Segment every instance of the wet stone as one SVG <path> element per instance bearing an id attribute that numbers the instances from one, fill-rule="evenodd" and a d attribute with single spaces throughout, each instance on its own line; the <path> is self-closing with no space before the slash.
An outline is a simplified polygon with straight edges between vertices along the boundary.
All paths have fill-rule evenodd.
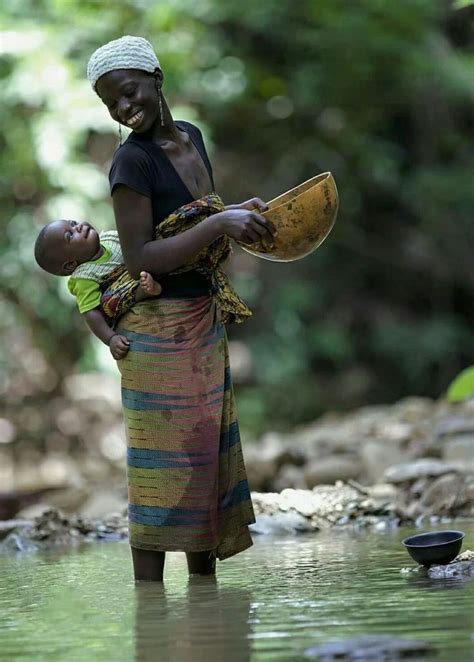
<path id="1" fill-rule="evenodd" d="M 11 532 L 0 545 L 0 552 L 8 553 L 11 552 L 33 552 L 39 550 L 39 545 L 35 543 L 27 537 L 21 533 Z"/>
<path id="2" fill-rule="evenodd" d="M 428 568 L 421 565 L 410 567 L 405 567 L 400 570 L 401 575 L 415 575 L 426 576 L 433 580 L 444 579 L 474 577 L 474 551 L 470 550 L 466 550 L 461 553 L 451 562 L 445 565 L 433 565 Z"/>
<path id="3" fill-rule="evenodd" d="M 261 514 L 256 517 L 256 523 L 249 527 L 252 533 L 268 535 L 272 535 L 293 534 L 314 531 L 316 527 L 312 526 L 311 521 L 300 514 L 295 512 L 281 512 L 274 515 L 269 515 Z"/>
<path id="4" fill-rule="evenodd" d="M 439 579 L 461 577 L 474 577 L 474 561 L 459 561 L 444 566 L 438 565 L 431 566 L 428 570 L 428 576 L 432 579 Z"/>
<path id="5" fill-rule="evenodd" d="M 66 518 L 59 511 L 51 509 L 38 516 L 27 526 L 23 525 L 13 528 L 0 544 L 0 552 L 18 552 L 42 550 L 61 547 L 69 547 L 96 540 L 108 540 L 112 541 L 126 539 L 128 535 L 127 521 L 125 516 L 113 515 L 102 520 L 87 520 L 83 518 Z"/>

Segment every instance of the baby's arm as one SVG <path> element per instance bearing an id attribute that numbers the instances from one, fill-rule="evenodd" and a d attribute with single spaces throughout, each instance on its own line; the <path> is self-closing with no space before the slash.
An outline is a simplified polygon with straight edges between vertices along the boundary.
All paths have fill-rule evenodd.
<path id="1" fill-rule="evenodd" d="M 117 334 L 114 330 L 109 327 L 105 316 L 99 308 L 98 307 L 82 314 L 89 328 L 104 344 L 108 345 L 114 359 L 119 360 L 123 358 L 127 353 L 129 349 L 129 340 L 123 335 Z"/>

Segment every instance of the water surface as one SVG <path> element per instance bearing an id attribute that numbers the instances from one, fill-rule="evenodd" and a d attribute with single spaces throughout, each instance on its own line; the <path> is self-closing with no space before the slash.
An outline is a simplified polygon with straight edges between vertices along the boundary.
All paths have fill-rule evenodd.
<path id="1" fill-rule="evenodd" d="M 401 576 L 400 567 L 413 565 L 399 541 L 413 531 L 401 530 L 391 533 L 355 533 L 340 531 L 285 538 L 254 537 L 255 545 L 249 550 L 218 565 L 217 581 L 197 577 L 188 581 L 184 554 L 168 554 L 164 586 L 145 583 L 134 585 L 128 543 L 94 544 L 73 552 L 0 556 L 0 660 L 92 661 L 224 661 L 303 660 L 307 649 L 329 641 L 375 634 L 389 634 L 430 642 L 438 652 L 437 660 L 473 661 L 474 657 L 474 581 L 457 579 L 432 581 L 426 578 Z M 461 528 L 467 535 L 462 549 L 474 549 L 474 524 L 460 524 L 455 527 L 441 526 L 433 528 Z"/>

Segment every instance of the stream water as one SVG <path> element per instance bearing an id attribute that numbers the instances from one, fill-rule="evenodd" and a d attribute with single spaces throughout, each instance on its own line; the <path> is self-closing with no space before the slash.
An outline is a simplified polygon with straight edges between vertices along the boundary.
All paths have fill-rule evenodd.
<path id="1" fill-rule="evenodd" d="M 199 577 L 188 579 L 183 554 L 168 554 L 164 585 L 133 582 L 128 543 L 91 544 L 80 550 L 59 553 L 0 555 L 0 660 L 96 661 L 196 661 L 215 662 L 307 659 L 304 651 L 331 641 L 370 635 L 390 635 L 429 642 L 437 652 L 436 660 L 474 661 L 474 581 L 469 579 L 431 580 L 425 577 L 400 575 L 400 568 L 414 565 L 399 542 L 412 530 L 399 530 L 387 533 L 336 531 L 286 538 L 254 537 L 255 543 L 251 549 L 218 565 L 217 581 Z M 454 527 L 447 525 L 432 528 L 460 528 L 466 532 L 463 549 L 474 549 L 474 523 L 461 523 Z"/>

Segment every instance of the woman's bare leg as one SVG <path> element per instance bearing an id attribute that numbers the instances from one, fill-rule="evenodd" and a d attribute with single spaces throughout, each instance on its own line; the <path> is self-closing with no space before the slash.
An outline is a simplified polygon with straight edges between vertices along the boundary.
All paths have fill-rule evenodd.
<path id="1" fill-rule="evenodd" d="M 204 552 L 200 552 L 186 553 L 188 568 L 189 575 L 197 574 L 202 575 L 215 575 L 216 561 L 214 553 L 210 551 L 206 551 Z"/>
<path id="2" fill-rule="evenodd" d="M 163 575 L 165 559 L 165 552 L 161 552 L 149 550 L 144 550 L 132 547 L 131 548 L 133 561 L 135 580 L 152 581 L 163 582 Z"/>

